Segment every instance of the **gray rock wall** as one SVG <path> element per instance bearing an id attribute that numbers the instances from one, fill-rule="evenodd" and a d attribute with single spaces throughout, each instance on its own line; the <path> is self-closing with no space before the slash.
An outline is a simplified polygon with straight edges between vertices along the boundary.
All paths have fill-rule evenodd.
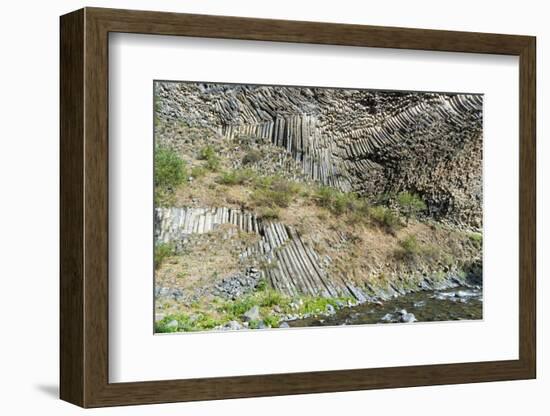
<path id="1" fill-rule="evenodd" d="M 323 184 L 333 186 L 344 191 L 354 191 L 370 198 L 407 190 L 420 194 L 425 199 L 431 216 L 476 228 L 481 228 L 482 184 L 482 111 L 483 99 L 481 95 L 420 93 L 293 87 L 282 87 L 162 82 L 157 84 L 157 117 L 164 123 L 182 122 L 215 130 L 229 139 L 239 136 L 261 137 L 289 151 L 306 176 Z"/>
<path id="2" fill-rule="evenodd" d="M 235 227 L 228 228 L 227 233 L 239 231 L 257 234 L 260 238 L 258 242 L 243 249 L 239 256 L 243 263 L 250 264 L 249 260 L 259 266 L 260 277 L 266 280 L 271 287 L 289 296 L 304 295 L 336 298 L 341 297 L 353 298 L 359 302 L 377 299 L 388 299 L 396 295 L 402 295 L 414 290 L 438 289 L 460 285 L 467 286 L 468 282 L 453 271 L 435 280 L 422 273 L 414 277 L 417 287 L 409 284 L 401 287 L 399 281 L 382 286 L 373 287 L 366 282 L 357 283 L 342 274 L 328 274 L 328 269 L 332 261 L 330 257 L 320 255 L 301 237 L 296 229 L 283 223 L 260 219 L 250 212 L 222 207 L 216 208 L 155 208 L 155 242 L 160 243 L 171 243 L 179 250 L 183 250 L 192 235 L 207 233 L 224 224 L 231 224 Z"/>
<path id="3" fill-rule="evenodd" d="M 329 278 L 325 270 L 330 262 L 330 258 L 321 256 L 303 240 L 295 229 L 278 222 L 260 220 L 252 213 L 236 209 L 222 208 L 156 208 L 155 213 L 155 242 L 172 243 L 178 249 L 183 249 L 190 235 L 206 233 L 223 224 L 233 224 L 237 230 L 258 234 L 261 238 L 257 243 L 244 249 L 240 255 L 242 259 L 256 260 L 261 266 L 261 274 L 272 287 L 288 295 L 305 295 L 331 297 L 354 297 L 365 300 L 365 294 L 354 287 L 352 283 L 339 279 Z"/>

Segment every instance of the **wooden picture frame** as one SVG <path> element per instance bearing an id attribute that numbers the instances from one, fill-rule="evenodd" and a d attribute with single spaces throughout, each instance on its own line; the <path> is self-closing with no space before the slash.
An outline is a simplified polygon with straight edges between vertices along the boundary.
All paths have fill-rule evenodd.
<path id="1" fill-rule="evenodd" d="M 345 391 L 370 389 L 527 379 L 536 378 L 536 170 L 535 166 L 536 42 L 534 37 L 526 36 L 459 32 L 291 21 L 92 8 L 86 8 L 62 16 L 60 21 L 61 45 L 60 138 L 61 142 L 60 197 L 60 395 L 62 399 L 83 407 L 92 407 Z M 124 383 L 110 383 L 108 377 L 108 139 L 108 36 L 112 32 L 339 45 L 510 55 L 519 56 L 520 75 L 519 86 L 519 154 L 520 172 L 519 191 L 519 359 L 515 360 L 348 370 Z"/>

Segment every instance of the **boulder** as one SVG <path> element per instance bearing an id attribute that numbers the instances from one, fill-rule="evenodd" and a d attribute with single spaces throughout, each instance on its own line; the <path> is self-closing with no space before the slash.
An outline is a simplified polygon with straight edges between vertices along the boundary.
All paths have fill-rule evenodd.
<path id="1" fill-rule="evenodd" d="M 409 313 L 404 309 L 403 309 L 398 312 L 400 316 L 400 322 L 405 323 L 412 323 L 418 321 L 413 313 Z"/>
<path id="2" fill-rule="evenodd" d="M 243 326 L 238 322 L 233 320 L 224 325 L 223 329 L 228 330 L 238 330 L 243 329 Z"/>
<path id="3" fill-rule="evenodd" d="M 258 305 L 255 305 L 243 314 L 243 320 L 248 321 L 256 321 L 260 319 L 260 309 Z"/>
<path id="4" fill-rule="evenodd" d="M 177 330 L 179 326 L 179 325 L 178 321 L 174 319 L 175 320 L 173 320 L 166 324 L 166 328 Z"/>

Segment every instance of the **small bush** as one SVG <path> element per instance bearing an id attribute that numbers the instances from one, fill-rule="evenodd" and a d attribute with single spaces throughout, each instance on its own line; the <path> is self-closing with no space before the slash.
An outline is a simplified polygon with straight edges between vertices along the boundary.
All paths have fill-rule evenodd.
<path id="1" fill-rule="evenodd" d="M 261 291 L 267 290 L 269 287 L 268 283 L 265 279 L 261 279 L 256 286 L 256 290 Z"/>
<path id="2" fill-rule="evenodd" d="M 277 192 L 270 190 L 257 190 L 252 193 L 251 198 L 254 205 L 259 206 L 263 206 L 267 207 L 272 208 L 278 207 L 285 208 L 289 206 L 291 201 L 290 195 L 281 192 Z"/>
<path id="3" fill-rule="evenodd" d="M 242 316 L 250 309 L 258 303 L 255 298 L 251 296 L 247 296 L 245 297 L 239 298 L 233 301 L 229 301 L 222 305 L 219 311 L 225 313 L 229 320 L 241 320 Z"/>
<path id="4" fill-rule="evenodd" d="M 166 197 L 173 193 L 177 186 L 181 185 L 188 178 L 185 163 L 176 152 L 171 149 L 163 147 L 158 147 L 155 149 L 154 172 L 155 198 L 156 203 L 161 204 Z"/>
<path id="5" fill-rule="evenodd" d="M 398 215 L 394 213 L 391 209 L 381 206 L 375 206 L 370 209 L 369 213 L 371 218 L 375 224 L 383 228 L 387 232 L 391 234 L 395 234 L 395 231 L 401 226 L 401 222 Z"/>
<path id="6" fill-rule="evenodd" d="M 410 235 L 399 241 L 399 245 L 407 252 L 413 254 L 418 254 L 420 251 L 420 246 L 415 236 L 414 235 Z"/>
<path id="7" fill-rule="evenodd" d="M 154 264 L 155 270 L 159 268 L 162 264 L 164 260 L 174 254 L 174 249 L 173 245 L 166 243 L 160 243 L 155 245 L 154 250 Z"/>
<path id="8" fill-rule="evenodd" d="M 479 248 L 481 248 L 483 244 L 483 237 L 481 233 L 471 233 L 467 236 L 474 247 Z"/>
<path id="9" fill-rule="evenodd" d="M 262 159 L 262 154 L 258 149 L 253 149 L 249 151 L 243 156 L 242 163 L 243 165 L 247 165 L 254 164 L 258 162 Z"/>
<path id="10" fill-rule="evenodd" d="M 275 220 L 280 218 L 280 213 L 279 209 L 270 207 L 262 207 L 257 210 L 258 212 L 258 217 L 264 220 Z"/>
<path id="11" fill-rule="evenodd" d="M 248 182 L 253 175 L 253 171 L 246 169 L 238 169 L 227 172 L 223 173 L 218 180 L 219 183 L 225 185 L 242 185 Z"/>
<path id="12" fill-rule="evenodd" d="M 399 204 L 400 210 L 405 214 L 407 225 L 410 218 L 416 216 L 420 212 L 426 209 L 426 205 L 424 201 L 417 195 L 412 193 L 406 192 L 401 192 L 397 197 L 397 203 Z"/>
<path id="13" fill-rule="evenodd" d="M 205 167 L 201 166 L 194 166 L 191 171 L 190 176 L 196 179 L 197 178 L 203 177 L 207 173 L 207 169 Z"/>
<path id="14" fill-rule="evenodd" d="M 279 318 L 276 317 L 276 316 L 270 315 L 266 315 L 263 320 L 265 325 L 268 327 L 274 328 L 278 328 L 279 326 Z"/>
<path id="15" fill-rule="evenodd" d="M 199 153 L 199 159 L 206 161 L 206 166 L 209 170 L 214 171 L 218 170 L 220 164 L 220 160 L 215 150 L 212 146 L 208 145 L 208 146 L 203 147 Z"/>
<path id="16" fill-rule="evenodd" d="M 304 314 L 308 314 L 317 315 L 321 313 L 325 313 L 327 310 L 327 305 L 331 305 L 335 309 L 339 309 L 341 304 L 346 304 L 349 302 L 355 302 L 353 298 L 349 297 L 332 298 L 318 297 L 303 297 L 299 308 L 298 313 Z"/>
<path id="17" fill-rule="evenodd" d="M 398 242 L 399 246 L 394 253 L 396 258 L 402 260 L 412 260 L 416 258 L 421 252 L 421 247 L 414 235 L 410 235 L 402 239 Z"/>
<path id="18" fill-rule="evenodd" d="M 325 208 L 335 215 L 338 216 L 347 215 L 347 223 L 353 223 L 362 222 L 368 219 L 369 215 L 369 206 L 367 201 L 358 197 L 355 193 L 345 193 L 328 186 L 322 186 L 315 193 L 314 198 L 317 204 L 318 205 Z"/>
<path id="19" fill-rule="evenodd" d="M 278 305 L 284 302 L 284 297 L 281 293 L 274 290 L 266 289 L 265 288 L 264 292 L 259 300 L 259 305 L 263 307 L 274 307 L 272 306 Z"/>
<path id="20" fill-rule="evenodd" d="M 300 185 L 294 182 L 281 177 L 262 177 L 255 180 L 255 184 L 256 190 L 252 193 L 251 198 L 252 202 L 258 207 L 266 207 L 275 208 L 277 207 L 284 208 L 288 207 L 295 197 L 300 191 Z"/>

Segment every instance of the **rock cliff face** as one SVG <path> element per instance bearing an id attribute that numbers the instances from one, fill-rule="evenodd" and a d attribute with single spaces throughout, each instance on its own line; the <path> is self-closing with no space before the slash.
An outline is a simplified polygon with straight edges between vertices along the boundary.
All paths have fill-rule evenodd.
<path id="1" fill-rule="evenodd" d="M 221 207 L 213 208 L 156 208 L 155 213 L 155 242 L 172 244 L 178 252 L 184 250 L 193 236 L 209 233 L 223 225 L 231 225 L 226 231 L 225 239 L 232 233 L 241 232 L 255 234 L 260 237 L 259 241 L 242 249 L 239 255 L 239 260 L 244 270 L 251 264 L 260 265 L 258 278 L 264 279 L 275 289 L 288 296 L 303 295 L 339 298 L 340 297 L 354 298 L 359 302 L 390 298 L 396 295 L 401 295 L 417 290 L 427 290 L 470 285 L 474 276 L 479 276 L 479 273 L 460 273 L 455 269 L 447 268 L 446 273 L 430 274 L 423 271 L 410 276 L 407 284 L 402 280 L 393 283 L 386 281 L 369 283 L 367 274 L 358 280 L 344 273 L 339 273 L 330 267 L 334 260 L 328 255 L 322 255 L 317 252 L 309 240 L 302 237 L 296 228 L 277 221 L 267 220 L 257 217 L 254 213 L 241 210 Z M 217 289 L 214 281 L 212 288 Z M 344 235 L 341 242 L 345 243 Z"/>
<path id="2" fill-rule="evenodd" d="M 155 85 L 157 98 L 156 116 L 165 124 L 184 122 L 188 125 L 209 128 L 229 139 L 237 137 L 252 137 L 264 139 L 288 150 L 306 177 L 346 192 L 353 191 L 368 198 L 377 198 L 384 194 L 412 191 L 422 196 L 432 217 L 480 230 L 482 214 L 482 96 L 470 94 L 419 93 L 317 88 L 257 86 L 220 84 L 159 82 Z"/>

